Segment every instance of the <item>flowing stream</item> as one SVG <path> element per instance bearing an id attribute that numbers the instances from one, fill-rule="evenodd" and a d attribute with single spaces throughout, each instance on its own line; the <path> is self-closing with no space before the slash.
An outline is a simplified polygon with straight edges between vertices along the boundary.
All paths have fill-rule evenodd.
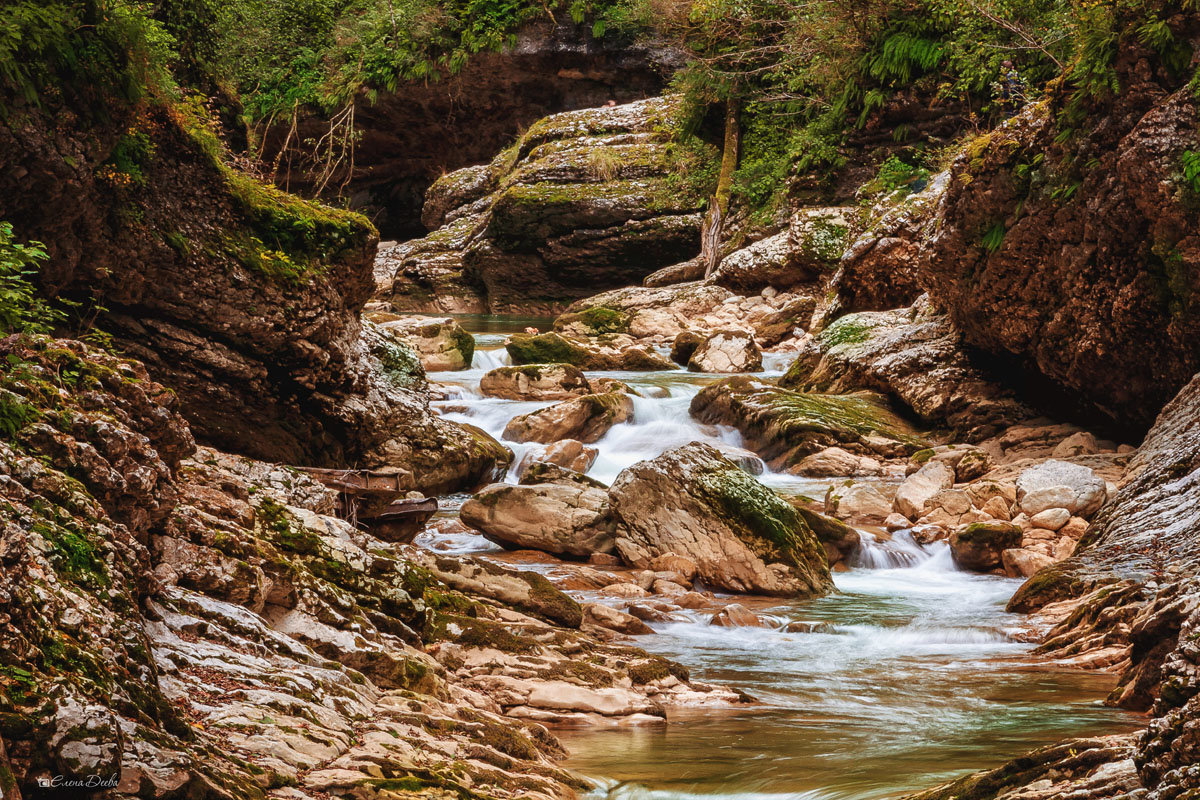
<path id="1" fill-rule="evenodd" d="M 1022 621 L 1003 607 L 1021 581 L 956 571 L 945 543 L 923 548 L 902 534 L 887 542 L 866 541 L 851 570 L 834 575 L 838 592 L 816 600 L 785 602 L 736 598 L 776 624 L 770 628 L 711 627 L 704 612 L 683 612 L 688 621 L 653 625 L 657 635 L 638 638 L 637 645 L 687 664 L 695 678 L 737 686 L 763 702 L 746 710 L 701 709 L 672 712 L 667 727 L 557 731 L 573 755 L 565 765 L 598 781 L 595 797 L 617 800 L 738 799 L 743 800 L 867 800 L 894 797 L 998 764 L 1025 751 L 1066 738 L 1134 729 L 1138 718 L 1100 705 L 1114 681 L 1109 675 L 1052 668 L 1027 657 L 1032 646 L 1013 638 Z M 696 439 L 741 446 L 736 430 L 698 424 L 687 415 L 690 398 L 716 377 L 680 372 L 608 373 L 639 391 L 632 422 L 614 427 L 597 445 L 600 454 L 588 474 L 608 483 L 630 464 Z M 551 404 L 482 398 L 477 387 L 483 372 L 509 362 L 502 344 L 508 333 L 533 325 L 548 330 L 550 320 L 506 317 L 460 317 L 460 323 L 476 334 L 477 349 L 472 370 L 432 375 L 435 380 L 458 387 L 451 398 L 436 404 L 447 418 L 475 424 L 498 438 L 509 418 Z M 759 479 L 777 490 L 820 498 L 835 479 L 803 479 L 768 471 Z M 417 543 L 459 553 L 499 550 L 477 535 L 422 534 Z M 781 374 L 789 359 L 767 355 L 764 376 Z M 463 497 L 443 498 L 443 514 L 454 514 Z M 784 630 L 788 622 L 804 622 L 805 633 Z M 519 461 L 525 446 L 508 442 Z"/>

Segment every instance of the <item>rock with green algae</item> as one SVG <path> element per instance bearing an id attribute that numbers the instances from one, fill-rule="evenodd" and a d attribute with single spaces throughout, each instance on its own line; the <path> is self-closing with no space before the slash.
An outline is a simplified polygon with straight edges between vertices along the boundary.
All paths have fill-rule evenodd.
<path id="1" fill-rule="evenodd" d="M 522 333 L 513 335 L 506 341 L 505 348 L 513 362 L 520 365 L 550 363 L 561 363 L 592 370 L 655 371 L 675 369 L 675 364 L 647 347 L 635 344 L 635 340 L 627 334 L 601 334 L 586 340 L 549 331 L 543 334 Z"/>
<path id="2" fill-rule="evenodd" d="M 925 424 L 955 430 L 959 439 L 978 442 L 1034 415 L 1000 379 L 976 365 L 946 317 L 933 311 L 924 297 L 911 307 L 898 310 L 847 314 L 837 319 L 816 335 L 813 346 L 798 356 L 778 384 L 789 389 L 835 393 L 866 389 L 886 394 L 912 410 Z"/>
<path id="3" fill-rule="evenodd" d="M 949 541 L 952 556 L 956 565 L 964 569 L 981 572 L 989 572 L 1002 566 L 1003 551 L 1020 547 L 1022 532 L 1018 526 L 1002 521 L 972 522 L 956 529 L 951 533 Z"/>
<path id="4" fill-rule="evenodd" d="M 401 244 L 381 254 L 377 271 L 385 276 L 380 297 L 402 311 L 449 311 L 453 304 L 481 305 L 491 311 L 557 312 L 574 300 L 602 289 L 631 284 L 658 268 L 693 257 L 699 250 L 700 205 L 697 199 L 675 190 L 669 142 L 661 133 L 677 110 L 676 100 L 653 98 L 623 105 L 567 112 L 539 120 L 511 147 L 484 167 L 473 167 L 444 176 L 428 190 L 425 221 L 436 228 L 425 238 Z"/>
<path id="5" fill-rule="evenodd" d="M 572 397 L 591 393 L 592 389 L 585 374 L 573 365 L 565 363 L 538 363 L 492 369 L 480 378 L 480 390 L 485 396 L 516 400 L 563 400 Z"/>
<path id="6" fill-rule="evenodd" d="M 759 453 L 773 468 L 784 469 L 799 463 L 806 456 L 836 445 L 854 453 L 893 456 L 910 454 L 928 446 L 912 426 L 894 413 L 879 396 L 864 392 L 842 395 L 795 392 L 755 378 L 736 376 L 707 386 L 692 399 L 690 407 L 691 416 L 703 423 L 728 425 L 738 429 L 749 447 Z"/>
<path id="7" fill-rule="evenodd" d="M 657 557 L 671 552 L 694 560 L 698 575 L 707 585 L 733 592 L 796 597 L 819 596 L 833 588 L 824 552 L 815 534 L 797 510 L 708 445 L 697 442 L 671 450 L 654 459 L 640 462 L 622 472 L 609 490 L 609 500 L 618 521 L 616 547 L 624 562 L 644 569 Z"/>
<path id="8" fill-rule="evenodd" d="M 475 350 L 475 339 L 470 333 L 466 332 L 458 322 L 450 318 L 436 318 L 412 316 L 395 318 L 377 321 L 382 328 L 398 335 L 408 342 L 418 354 L 426 372 L 465 370 L 470 368 Z"/>

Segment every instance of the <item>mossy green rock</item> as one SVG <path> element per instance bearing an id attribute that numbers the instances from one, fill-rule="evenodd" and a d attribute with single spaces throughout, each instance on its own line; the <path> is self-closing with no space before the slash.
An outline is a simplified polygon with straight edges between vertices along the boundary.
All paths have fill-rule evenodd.
<path id="1" fill-rule="evenodd" d="M 996 521 L 986 521 L 968 524 L 955 530 L 950 536 L 950 546 L 952 555 L 956 564 L 964 569 L 985 572 L 998 568 L 1002 562 L 1002 554 L 1004 550 L 1020 547 L 1022 533 L 1020 528 L 1008 522 Z"/>
<path id="2" fill-rule="evenodd" d="M 505 344 L 505 348 L 515 365 L 565 363 L 580 367 L 588 366 L 591 359 L 590 354 L 586 348 L 554 332 L 542 334 L 513 334 Z"/>
<path id="3" fill-rule="evenodd" d="M 821 595 L 833 588 L 824 551 L 816 535 L 796 509 L 706 443 L 695 442 L 634 465 L 620 474 L 609 491 L 610 503 L 619 520 L 617 548 L 622 558 L 632 566 L 647 567 L 655 557 L 672 552 L 694 560 L 703 583 L 728 591 L 794 597 Z"/>
<path id="4" fill-rule="evenodd" d="M 868 393 L 837 395 L 795 392 L 751 377 L 737 376 L 710 385 L 695 396 L 690 405 L 691 416 L 704 423 L 730 425 L 741 432 L 748 445 L 777 469 L 790 467 L 812 453 L 835 446 L 859 453 L 893 456 L 907 455 L 929 446 L 912 426 L 892 411 L 880 396 Z"/>

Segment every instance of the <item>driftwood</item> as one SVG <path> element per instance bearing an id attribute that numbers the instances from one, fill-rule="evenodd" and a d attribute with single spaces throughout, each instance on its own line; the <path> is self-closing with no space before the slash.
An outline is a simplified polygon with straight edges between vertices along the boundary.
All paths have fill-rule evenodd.
<path id="1" fill-rule="evenodd" d="M 378 472 L 369 470 L 298 467 L 302 471 L 339 493 L 339 514 L 353 523 L 362 523 L 384 541 L 410 541 L 438 509 L 436 498 L 409 498 L 403 497 L 412 489 L 412 475 L 406 472 Z"/>

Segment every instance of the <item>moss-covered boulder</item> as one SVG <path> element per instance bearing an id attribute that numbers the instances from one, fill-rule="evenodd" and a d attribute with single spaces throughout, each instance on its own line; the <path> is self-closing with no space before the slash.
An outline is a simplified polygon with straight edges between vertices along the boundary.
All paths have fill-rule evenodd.
<path id="1" fill-rule="evenodd" d="M 960 568 L 982 572 L 989 572 L 1003 565 L 1003 551 L 1020 547 L 1022 532 L 1019 527 L 1007 522 L 998 521 L 976 522 L 957 528 L 950 535 L 950 547 L 954 561 Z"/>
<path id="2" fill-rule="evenodd" d="M 483 167 L 472 167 L 441 178 L 427 194 L 428 223 L 440 226 L 425 238 L 396 246 L 380 260 L 384 297 L 398 310 L 447 310 L 457 296 L 483 303 L 490 311 L 558 312 L 575 300 L 605 289 L 634 284 L 656 269 L 692 258 L 699 252 L 700 199 L 677 189 L 669 134 L 678 106 L 672 99 L 654 98 L 623 105 L 566 112 L 537 121 L 517 143 Z M 619 320 L 580 320 L 582 326 L 612 332 L 622 327 Z"/>
<path id="3" fill-rule="evenodd" d="M 418 354 L 426 372 L 467 370 L 471 365 L 475 349 L 475 338 L 456 321 L 450 318 L 434 318 L 409 316 L 380 322 L 381 327 L 399 335 L 407 341 Z"/>
<path id="4" fill-rule="evenodd" d="M 514 364 L 523 365 L 561 363 L 583 368 L 595 368 L 593 357 L 586 347 L 553 331 L 545 334 L 515 334 L 506 341 L 505 348 Z"/>
<path id="5" fill-rule="evenodd" d="M 617 391 L 603 394 L 590 394 L 564 401 L 544 409 L 515 417 L 507 424 L 503 433 L 503 439 L 518 442 L 536 442 L 548 444 L 568 439 L 590 444 L 603 437 L 612 426 L 629 421 L 633 415 L 633 401 L 629 395 Z"/>
<path id="6" fill-rule="evenodd" d="M 568 364 L 584 369 L 601 370 L 654 371 L 675 369 L 675 364 L 646 346 L 635 344 L 635 339 L 625 334 L 604 334 L 585 339 L 550 332 L 543 334 L 516 333 L 504 344 L 513 362 L 520 365 L 557 363 Z"/>
<path id="7" fill-rule="evenodd" d="M 766 381 L 737 375 L 710 385 L 695 396 L 690 404 L 690 414 L 700 422 L 733 426 L 741 432 L 747 444 L 777 469 L 784 469 L 799 463 L 806 456 L 835 445 L 855 453 L 894 456 L 910 454 L 928 446 L 911 424 L 895 414 L 879 396 L 868 393 L 833 395 L 789 391 Z"/>
<path id="8" fill-rule="evenodd" d="M 591 393 L 591 386 L 583 372 L 570 364 L 560 363 L 556 364 L 532 364 L 496 368 L 484 374 L 480 381 L 480 390 L 485 396 L 516 400 L 563 400 L 572 397 Z"/>
<path id="9" fill-rule="evenodd" d="M 694 560 L 698 577 L 708 585 L 733 592 L 798 597 L 822 595 L 832 588 L 825 553 L 812 529 L 797 510 L 707 444 L 696 442 L 667 452 L 654 459 L 640 462 L 622 472 L 609 490 L 610 503 L 619 522 L 616 544 L 619 554 L 628 563 L 645 569 L 657 557 L 671 552 Z"/>

